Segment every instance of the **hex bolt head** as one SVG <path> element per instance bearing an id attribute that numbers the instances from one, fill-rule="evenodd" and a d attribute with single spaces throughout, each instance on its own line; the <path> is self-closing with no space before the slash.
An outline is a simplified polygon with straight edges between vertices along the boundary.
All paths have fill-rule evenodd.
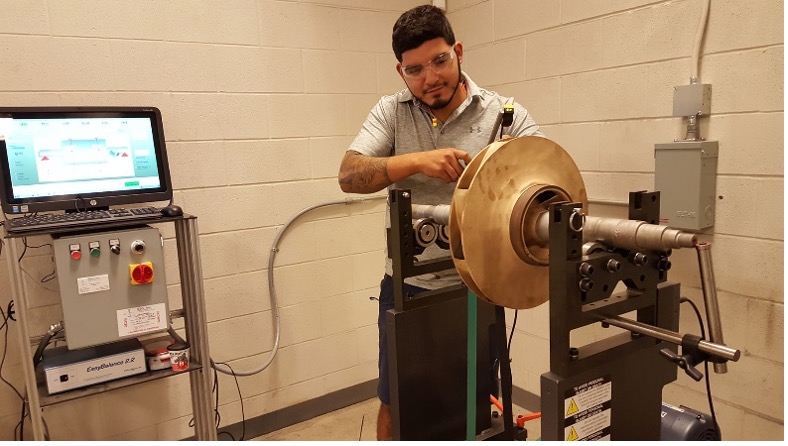
<path id="1" fill-rule="evenodd" d="M 594 266 L 587 262 L 582 262 L 584 263 L 581 263 L 578 270 L 580 275 L 584 276 L 585 277 L 590 276 L 594 271 Z"/>
<path id="2" fill-rule="evenodd" d="M 594 284 L 593 280 L 586 278 L 584 278 L 579 281 L 578 287 L 579 285 L 580 290 L 585 292 L 589 291 L 593 288 Z"/>

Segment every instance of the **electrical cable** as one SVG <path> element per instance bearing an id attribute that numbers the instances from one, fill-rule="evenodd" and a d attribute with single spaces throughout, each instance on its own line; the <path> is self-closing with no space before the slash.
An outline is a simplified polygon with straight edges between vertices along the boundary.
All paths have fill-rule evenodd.
<path id="1" fill-rule="evenodd" d="M 701 13 L 701 17 L 694 41 L 691 66 L 692 66 L 692 72 L 690 80 L 691 83 L 697 83 L 699 80 L 699 71 L 701 47 L 702 41 L 704 36 L 707 23 L 710 6 L 710 0 L 703 0 Z"/>
<path id="2" fill-rule="evenodd" d="M 722 437 L 720 427 L 718 423 L 713 403 L 712 393 L 711 391 L 709 373 L 709 361 L 704 359 L 705 377 L 705 383 L 707 395 L 712 421 L 715 427 L 717 435 L 717 441 L 722 441 Z M 680 303 L 686 302 L 690 304 L 696 315 L 700 327 L 701 335 L 701 339 L 705 339 L 705 330 L 701 314 L 699 309 L 693 301 L 686 297 L 682 296 L 680 299 Z"/>
<path id="3" fill-rule="evenodd" d="M 46 275 L 40 279 L 40 283 L 43 284 L 53 280 L 57 277 L 56 271 L 53 271 L 53 272 Z"/>
<path id="4" fill-rule="evenodd" d="M 20 420 L 15 427 L 15 431 L 14 434 L 16 439 L 17 432 L 19 432 L 19 441 L 24 441 L 24 420 L 26 416 L 26 407 L 27 405 L 23 398 L 22 403 Z"/>
<path id="5" fill-rule="evenodd" d="M 218 410 L 219 404 L 219 385 L 218 372 L 213 368 L 214 377 L 214 381 L 213 392 L 215 392 L 215 398 L 214 402 L 215 412 L 215 427 L 217 430 L 217 436 L 218 434 L 218 430 L 220 426 L 221 422 L 221 415 L 219 409 Z M 231 434 L 231 438 L 235 441 L 234 436 L 233 438 Z"/>
<path id="6" fill-rule="evenodd" d="M 24 237 L 23 239 L 23 243 L 26 245 L 24 246 L 35 249 L 42 248 L 47 246 L 52 247 L 52 244 L 50 243 L 46 243 L 39 245 L 36 246 L 30 245 L 27 244 L 27 237 Z"/>
<path id="7" fill-rule="evenodd" d="M 14 438 L 17 439 L 17 432 L 19 432 L 19 439 L 23 441 L 24 429 L 25 410 L 27 402 L 17 388 L 14 386 L 2 376 L 2 369 L 7 355 L 9 319 L 14 320 L 12 316 L 13 304 L 13 300 L 11 300 L 8 305 L 6 311 L 3 311 L 0 306 L 0 314 L 3 320 L 0 330 L 5 330 L 4 333 L 3 350 L 2 359 L 0 359 L 0 379 L 14 391 L 20 399 L 22 403 L 20 421 L 14 428 Z"/>
<path id="8" fill-rule="evenodd" d="M 27 236 L 22 239 L 24 248 L 18 260 L 18 262 L 20 265 L 19 269 L 35 283 L 37 282 L 43 285 L 44 284 L 54 279 L 57 275 L 55 270 L 39 279 L 35 278 L 32 274 L 22 267 L 21 262 L 25 256 L 28 248 L 36 249 L 45 247 L 47 246 L 52 247 L 52 243 L 47 243 L 40 245 L 34 246 L 27 244 Z M 53 293 L 57 293 L 58 291 L 45 286 L 41 287 Z"/>
<path id="9" fill-rule="evenodd" d="M 11 318 L 10 313 L 11 309 L 13 305 L 13 301 L 10 301 L 8 308 L 8 315 L 0 307 L 0 315 L 2 315 L 3 320 L 3 324 L 0 328 L 4 329 L 3 352 L 2 357 L 0 360 L 0 380 L 9 386 L 17 395 L 24 404 L 25 399 L 17 388 L 14 386 L 2 376 L 2 369 L 6 358 L 8 347 L 8 319 Z"/>
<path id="10" fill-rule="evenodd" d="M 214 385 L 212 391 L 215 392 L 215 399 L 214 403 L 215 411 L 215 427 L 218 431 L 221 421 L 221 415 L 218 409 L 219 403 L 219 386 L 218 373 L 214 368 Z"/>
<path id="11" fill-rule="evenodd" d="M 26 242 L 26 238 L 27 237 L 23 238 L 23 243 L 24 247 L 22 252 L 19 258 L 18 257 L 18 262 L 21 262 L 27 252 L 28 246 Z"/>
<path id="12" fill-rule="evenodd" d="M 507 358 L 508 356 L 511 362 L 511 345 L 515 328 L 517 322 L 518 310 L 515 310 L 515 314 L 507 345 Z M 497 369 L 499 362 L 499 358 L 496 358 L 492 365 L 493 369 Z"/>
<path id="13" fill-rule="evenodd" d="M 21 261 L 25 254 L 28 247 L 29 248 L 35 249 L 47 247 L 53 248 L 51 243 L 45 243 L 40 245 L 34 246 L 27 244 L 27 237 L 23 237 L 24 251 L 20 257 L 19 261 Z M 43 284 L 52 280 L 56 277 L 56 268 L 52 272 L 47 274 L 38 281 Z M 30 274 L 27 275 L 30 276 Z"/>
<path id="14" fill-rule="evenodd" d="M 518 314 L 518 310 L 515 310 L 515 313 L 511 330 L 507 346 L 507 351 L 509 356 L 511 357 L 511 345 L 514 332 L 517 321 Z"/>
<path id="15" fill-rule="evenodd" d="M 225 363 L 215 363 L 220 364 L 226 367 L 230 370 L 233 375 L 238 393 L 241 411 L 242 419 L 242 432 L 240 437 L 237 441 L 244 441 L 245 437 L 245 424 L 246 422 L 243 402 L 243 398 L 241 393 L 239 384 L 236 373 L 229 364 Z M 235 441 L 234 436 L 230 433 L 226 431 L 222 431 L 217 433 L 217 435 L 224 433 L 228 435 Z M 216 401 L 217 413 L 218 411 L 218 378 L 217 380 L 217 392 Z M 213 364 L 215 370 L 218 370 Z M 218 423 L 217 428 L 218 430 Z"/>
<path id="16" fill-rule="evenodd" d="M 19 268 L 21 272 L 31 279 L 32 283 L 37 283 L 42 288 L 50 292 L 55 293 L 59 293 L 59 291 L 48 287 L 44 285 L 47 282 L 51 281 L 56 275 L 51 278 L 48 277 L 52 274 L 48 274 L 40 279 L 35 277 L 28 271 L 24 268 L 20 266 Z M 46 278 L 48 280 L 43 280 Z"/>
<path id="17" fill-rule="evenodd" d="M 343 204 L 345 205 L 379 199 L 384 199 L 389 198 L 386 196 L 373 196 L 369 197 L 353 197 L 342 200 L 331 201 L 317 204 L 306 208 L 296 214 L 279 229 L 273 241 L 269 256 L 268 271 L 269 297 L 271 304 L 272 317 L 274 325 L 274 344 L 265 362 L 258 368 L 251 370 L 242 370 L 234 371 L 223 363 L 214 363 L 212 360 L 212 366 L 219 372 L 236 377 L 239 376 L 252 376 L 266 369 L 273 361 L 279 347 L 281 327 L 279 311 L 277 301 L 274 278 L 274 262 L 276 254 L 279 250 L 278 246 L 282 237 L 290 226 L 299 218 L 305 214 L 313 210 L 328 206 Z"/>
<path id="18" fill-rule="evenodd" d="M 63 330 L 63 326 L 62 323 L 58 323 L 51 326 L 48 332 L 42 337 L 36 350 L 33 357 L 33 365 L 35 369 L 41 361 L 43 357 L 43 353 L 53 337 Z"/>
<path id="19" fill-rule="evenodd" d="M 19 437 L 19 441 L 24 441 L 24 420 L 31 414 L 26 411 L 27 408 L 29 411 L 29 403 L 24 399 L 22 404 L 21 419 L 17 424 L 14 429 L 14 437 L 16 441 L 18 431 Z M 48 426 L 44 417 L 42 415 L 41 419 L 44 429 L 44 441 L 50 441 L 50 435 L 49 431 Z"/>

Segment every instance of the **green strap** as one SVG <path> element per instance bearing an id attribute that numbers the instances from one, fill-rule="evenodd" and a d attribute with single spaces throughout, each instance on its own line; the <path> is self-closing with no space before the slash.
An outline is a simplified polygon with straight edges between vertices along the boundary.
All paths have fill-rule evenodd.
<path id="1" fill-rule="evenodd" d="M 466 440 L 471 441 L 476 441 L 475 427 L 476 415 L 476 403 L 475 399 L 476 389 L 476 374 L 477 352 L 476 344 L 477 342 L 477 296 L 472 292 L 468 290 L 468 327 L 467 331 L 468 335 L 467 342 L 468 347 L 467 354 L 467 397 L 466 402 L 467 406 L 466 419 Z"/>

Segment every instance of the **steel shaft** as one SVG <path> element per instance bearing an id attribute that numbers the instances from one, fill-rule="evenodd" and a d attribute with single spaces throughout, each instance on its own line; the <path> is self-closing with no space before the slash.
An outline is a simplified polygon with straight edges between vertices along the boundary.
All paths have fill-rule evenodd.
<path id="1" fill-rule="evenodd" d="M 681 346 L 684 335 L 672 331 L 631 320 L 618 316 L 603 319 L 602 322 L 612 325 L 637 333 Z M 717 343 L 701 340 L 698 345 L 698 349 L 703 352 L 714 357 L 725 360 L 738 361 L 741 355 L 740 351 Z"/>

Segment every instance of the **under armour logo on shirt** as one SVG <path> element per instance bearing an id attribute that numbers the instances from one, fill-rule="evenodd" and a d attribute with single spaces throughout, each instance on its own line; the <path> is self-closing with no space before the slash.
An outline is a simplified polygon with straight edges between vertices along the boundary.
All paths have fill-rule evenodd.
<path id="1" fill-rule="evenodd" d="M 479 126 L 470 126 L 469 129 L 469 133 L 481 133 L 481 127 Z"/>

